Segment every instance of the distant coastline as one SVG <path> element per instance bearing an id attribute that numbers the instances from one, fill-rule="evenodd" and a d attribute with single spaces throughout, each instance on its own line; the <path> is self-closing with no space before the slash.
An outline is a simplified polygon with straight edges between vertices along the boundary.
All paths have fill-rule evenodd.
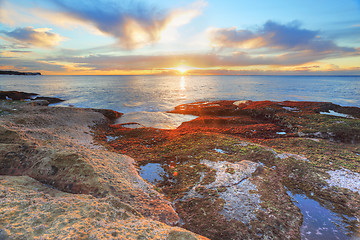
<path id="1" fill-rule="evenodd" d="M 4 71 L 0 70 L 0 75 L 41 75 L 41 73 L 39 72 L 26 72 L 10 71 Z"/>

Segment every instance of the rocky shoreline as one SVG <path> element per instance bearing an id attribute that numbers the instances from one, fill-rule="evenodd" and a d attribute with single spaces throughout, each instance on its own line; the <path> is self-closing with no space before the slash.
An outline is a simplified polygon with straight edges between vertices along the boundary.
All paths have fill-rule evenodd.
<path id="1" fill-rule="evenodd" d="M 92 128 L 97 124 L 107 124 L 122 114 L 109 110 L 101 110 L 55 107 L 49 107 L 37 101 L 19 101 L 1 100 L 0 105 L 0 185 L 0 228 L 3 239 L 62 239 L 66 238 L 83 239 L 205 239 L 197 235 L 176 227 L 170 227 L 178 222 L 179 218 L 170 202 L 140 178 L 134 166 L 134 160 L 127 156 L 111 152 L 93 142 Z"/>
<path id="2" fill-rule="evenodd" d="M 171 112 L 179 114 L 192 114 L 200 117 L 184 123 L 175 130 L 164 130 L 144 127 L 126 128 L 126 124 L 113 124 L 122 114 L 109 110 L 49 107 L 50 101 L 43 99 L 23 101 L 8 100 L 9 96 L 1 92 L 8 97 L 0 101 L 0 237 L 7 239 L 62 239 L 66 237 L 80 239 L 207 239 L 300 239 L 302 235 L 303 213 L 291 197 L 296 194 L 304 195 L 344 218 L 345 229 L 343 236 L 350 238 L 359 235 L 360 203 L 359 186 L 360 160 L 360 108 L 344 107 L 330 103 L 308 102 L 232 101 L 201 102 L 178 106 Z M 162 169 L 156 181 L 144 180 L 138 173 L 143 167 L 152 164 Z M 333 112 L 343 116 L 332 116 Z"/>

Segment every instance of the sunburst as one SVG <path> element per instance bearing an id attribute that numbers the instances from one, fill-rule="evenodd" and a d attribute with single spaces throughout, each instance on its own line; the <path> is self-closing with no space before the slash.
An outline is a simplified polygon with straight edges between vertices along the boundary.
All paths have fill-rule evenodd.
<path id="1" fill-rule="evenodd" d="M 185 74 L 187 71 L 191 69 L 190 67 L 183 65 L 179 66 L 174 69 L 178 71 L 182 74 Z"/>

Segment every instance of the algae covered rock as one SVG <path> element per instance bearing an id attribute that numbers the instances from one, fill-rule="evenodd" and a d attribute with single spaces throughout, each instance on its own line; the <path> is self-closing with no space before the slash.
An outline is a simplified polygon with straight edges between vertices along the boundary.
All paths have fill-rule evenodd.
<path id="1" fill-rule="evenodd" d="M 173 202 L 181 219 L 181 226 L 191 231 L 213 239 L 298 239 L 305 237 L 304 230 L 308 220 L 306 211 L 297 203 L 296 199 L 304 198 L 337 216 L 334 227 L 341 238 L 357 237 L 360 216 L 358 187 L 355 183 L 358 175 L 351 171 L 360 172 L 359 145 L 358 147 L 360 109 L 339 106 L 331 103 L 309 102 L 236 101 L 216 101 L 185 104 L 175 108 L 173 113 L 192 114 L 200 117 L 183 124 L 175 130 L 164 130 L 148 128 L 131 129 L 118 125 L 97 129 L 96 140 L 110 149 L 130 155 L 139 163 L 142 169 L 147 169 L 147 162 L 161 168 L 155 180 L 148 179 L 153 184 Z M 345 168 L 347 174 L 353 181 L 344 181 L 345 177 L 339 179 L 340 183 L 334 181 L 333 177 L 343 173 Z M 332 234 L 330 228 L 326 234 Z M 340 170 L 333 174 L 334 169 Z"/>
<path id="2" fill-rule="evenodd" d="M 281 102 L 265 101 L 224 101 L 202 102 L 185 104 L 175 107 L 172 113 L 190 114 L 200 116 L 200 118 L 186 124 L 186 127 L 195 126 L 194 129 L 203 130 L 207 127 L 216 132 L 221 132 L 241 135 L 247 138 L 277 138 L 282 132 L 286 137 L 303 136 L 328 139 L 340 142 L 356 143 L 360 142 L 360 109 L 356 107 L 343 107 L 332 103 L 324 102 L 305 102 L 285 101 Z M 200 122 L 203 126 L 201 127 L 197 126 Z M 246 128 L 246 124 L 250 129 Z"/>

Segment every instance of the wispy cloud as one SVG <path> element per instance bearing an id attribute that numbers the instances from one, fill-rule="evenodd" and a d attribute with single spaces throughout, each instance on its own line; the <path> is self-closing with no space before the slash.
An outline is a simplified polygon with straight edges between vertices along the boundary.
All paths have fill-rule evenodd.
<path id="1" fill-rule="evenodd" d="M 50 0 L 60 8 L 63 13 L 70 18 L 82 21 L 92 25 L 103 33 L 110 35 L 116 38 L 121 46 L 127 49 L 133 49 L 157 42 L 161 39 L 161 33 L 167 28 L 180 26 L 189 23 L 195 17 L 201 14 L 202 9 L 207 3 L 201 0 L 194 3 L 187 8 L 170 11 L 163 11 L 151 6 L 149 6 L 141 2 L 127 1 L 119 1 L 103 0 L 91 1 L 79 0 L 74 3 L 74 1 L 54 0 Z"/>
<path id="2" fill-rule="evenodd" d="M 5 39 L 10 41 L 14 41 L 28 46 L 32 46 L 44 48 L 51 48 L 57 45 L 62 41 L 66 39 L 58 34 L 50 32 L 51 30 L 52 29 L 44 28 L 40 28 L 36 29 L 32 27 L 26 27 L 24 28 L 16 28 L 15 30 L 6 32 L 6 31 L 1 32 L 4 37 L 5 35 Z"/>
<path id="3" fill-rule="evenodd" d="M 254 66 L 292 66 L 304 64 L 320 60 L 329 56 L 326 54 L 319 54 L 302 52 L 296 53 L 290 53 L 272 56 L 254 56 L 243 52 L 229 55 L 220 55 L 215 53 L 203 54 L 155 55 L 148 56 L 144 55 L 118 56 L 98 55 L 93 55 L 77 57 L 71 57 L 67 56 L 59 57 L 54 57 L 43 59 L 44 61 L 67 62 L 65 63 L 76 64 L 94 70 L 106 71 L 119 70 L 142 70 L 165 69 L 170 69 L 180 65 L 187 65 L 192 67 L 205 69 L 223 67 L 221 68 L 226 68 Z"/>
<path id="4" fill-rule="evenodd" d="M 348 74 L 359 74 L 359 68 L 352 68 L 340 67 L 319 62 L 317 60 L 323 58 L 315 54 L 311 56 L 303 55 L 294 56 L 285 54 L 280 56 L 266 57 L 255 57 L 245 53 L 229 55 L 218 55 L 213 53 L 211 54 L 194 54 L 172 55 L 155 55 L 149 56 L 145 55 L 119 56 L 97 55 L 92 55 L 85 57 L 71 57 L 67 56 L 59 57 L 49 57 L 36 60 L 27 60 L 23 58 L 11 57 L 0 56 L 0 66 L 16 66 L 15 70 L 38 71 L 49 73 L 78 74 L 176 74 L 176 67 L 181 65 L 190 66 L 189 74 L 303 74 L 315 72 L 325 74 L 328 72 Z"/>
<path id="5" fill-rule="evenodd" d="M 0 55 L 6 57 L 22 57 L 28 55 L 32 53 L 32 51 L 23 51 L 17 50 L 14 50 L 10 51 L 0 51 Z"/>
<path id="6" fill-rule="evenodd" d="M 300 22 L 294 21 L 284 25 L 271 21 L 267 21 L 262 27 L 255 31 L 245 30 L 238 30 L 235 28 L 231 28 L 213 29 L 209 31 L 210 36 L 210 40 L 213 46 L 223 48 L 243 48 L 247 49 L 262 48 L 284 50 L 307 51 L 323 52 L 330 51 L 334 51 L 355 52 L 356 50 L 352 48 L 340 47 L 330 40 L 324 39 L 320 37 L 320 32 L 301 28 Z"/>
<path id="7" fill-rule="evenodd" d="M 4 57 L 0 56 L 0 66 L 2 66 L 7 69 L 17 70 L 22 71 L 39 71 L 44 72 L 42 71 L 59 72 L 64 71 L 64 65 L 59 64 L 34 60 L 28 60 L 20 58 L 6 57 Z"/>

